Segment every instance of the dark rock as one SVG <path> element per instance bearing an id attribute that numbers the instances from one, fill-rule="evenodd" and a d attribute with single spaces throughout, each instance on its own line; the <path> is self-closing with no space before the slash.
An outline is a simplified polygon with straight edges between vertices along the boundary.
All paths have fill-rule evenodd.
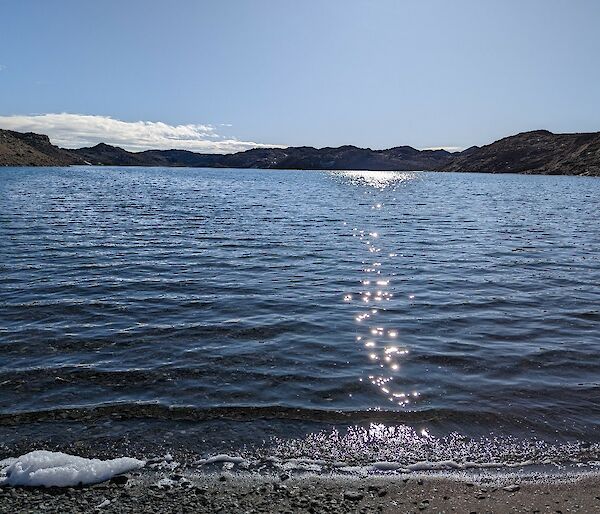
<path id="1" fill-rule="evenodd" d="M 128 481 L 128 477 L 125 475 L 117 475 L 110 480 L 110 483 L 116 485 L 120 486 L 124 486 Z"/>

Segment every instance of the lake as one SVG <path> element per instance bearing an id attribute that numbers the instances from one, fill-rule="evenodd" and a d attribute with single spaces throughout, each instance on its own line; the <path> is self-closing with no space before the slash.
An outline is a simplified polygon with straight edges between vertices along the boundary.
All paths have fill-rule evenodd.
<path id="1" fill-rule="evenodd" d="M 272 171 L 221 169 L 72 167 L 74 168 L 0 168 L 0 437 L 2 454 L 19 447 L 69 447 L 74 444 L 117 451 L 128 445 L 148 453 L 153 446 L 206 455 L 217 451 L 328 459 L 362 464 L 379 460 L 409 464 L 442 459 L 483 463 L 591 461 L 600 458 L 600 180 L 585 177 L 358 171 Z"/>

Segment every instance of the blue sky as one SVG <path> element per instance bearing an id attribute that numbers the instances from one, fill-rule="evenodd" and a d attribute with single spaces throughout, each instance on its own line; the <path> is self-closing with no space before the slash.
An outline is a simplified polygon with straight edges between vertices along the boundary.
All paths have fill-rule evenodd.
<path id="1" fill-rule="evenodd" d="M 190 148 L 201 151 L 233 151 L 259 144 L 335 146 L 347 143 L 377 149 L 406 144 L 418 147 L 465 147 L 483 144 L 512 133 L 540 128 L 561 132 L 600 131 L 600 2 L 593 0 L 303 0 L 206 1 L 194 0 L 101 0 L 0 0 L 0 127 L 44 131 L 64 147 L 86 144 L 102 139 L 134 149 L 150 146 Z"/>

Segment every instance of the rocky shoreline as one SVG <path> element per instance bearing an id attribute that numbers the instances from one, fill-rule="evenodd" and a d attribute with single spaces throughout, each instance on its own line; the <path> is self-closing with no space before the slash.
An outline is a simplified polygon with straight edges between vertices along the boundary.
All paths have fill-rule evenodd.
<path id="1" fill-rule="evenodd" d="M 308 475 L 299 477 L 288 476 L 266 477 L 252 475 L 220 474 L 189 476 L 178 474 L 162 475 L 143 471 L 131 475 L 115 477 L 111 482 L 83 488 L 0 488 L 0 512 L 97 512 L 116 513 L 151 512 L 172 513 L 192 512 L 255 513 L 323 513 L 356 512 L 365 513 L 420 512 L 572 512 L 587 513 L 598 512 L 600 508 L 600 479 L 593 475 L 524 478 L 456 477 L 434 475 L 412 476 L 374 476 L 359 478 Z"/>

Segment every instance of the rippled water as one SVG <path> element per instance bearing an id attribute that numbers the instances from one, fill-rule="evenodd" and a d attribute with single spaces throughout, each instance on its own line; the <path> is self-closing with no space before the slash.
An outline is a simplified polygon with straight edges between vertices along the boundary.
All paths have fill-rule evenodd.
<path id="1" fill-rule="evenodd" d="M 220 420 L 291 422 L 301 440 L 322 426 L 376 423 L 414 427 L 420 433 L 514 436 L 594 443 L 600 441 L 600 224 L 600 181 L 594 178 L 473 174 L 118 168 L 9 169 L 0 169 L 0 424 L 15 437 L 15 428 L 43 421 L 57 427 L 58 419 L 130 420 L 114 434 L 142 430 L 147 420 L 177 420 L 191 427 Z"/>

